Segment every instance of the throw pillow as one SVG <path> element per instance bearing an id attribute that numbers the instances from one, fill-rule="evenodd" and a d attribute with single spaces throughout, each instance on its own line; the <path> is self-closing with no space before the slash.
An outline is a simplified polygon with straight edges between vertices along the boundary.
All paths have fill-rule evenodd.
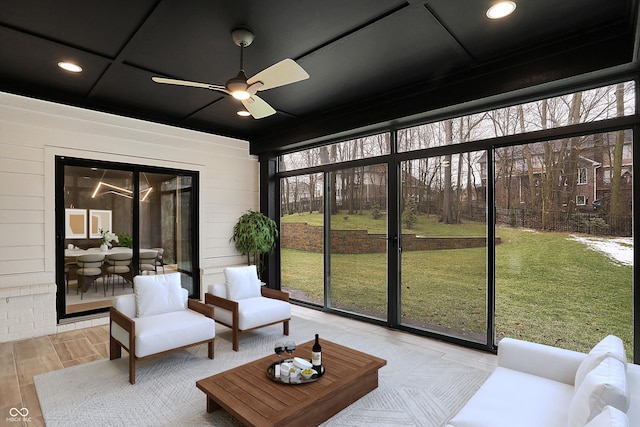
<path id="1" fill-rule="evenodd" d="M 569 427 L 583 426 L 597 416 L 608 405 L 626 413 L 629 407 L 630 397 L 627 385 L 625 365 L 617 359 L 612 357 L 607 357 L 596 367 L 586 375 L 580 387 L 576 388 L 569 410 Z"/>
<path id="2" fill-rule="evenodd" d="M 617 409 L 610 406 L 606 406 L 602 412 L 598 415 L 591 421 L 587 423 L 585 427 L 629 427 L 629 420 L 627 415 L 623 412 Z"/>
<path id="3" fill-rule="evenodd" d="M 184 294 L 181 287 L 179 273 L 173 273 L 175 274 L 151 275 L 146 276 L 140 275 L 134 277 L 134 292 L 136 296 L 136 303 L 137 317 L 141 317 L 170 312 L 184 310 L 185 308 Z"/>
<path id="4" fill-rule="evenodd" d="M 224 268 L 225 280 L 225 285 L 227 289 L 227 297 L 231 300 L 238 301 L 243 299 L 261 296 L 260 286 L 261 284 L 257 275 L 257 270 L 255 265 L 243 267 Z"/>
<path id="5" fill-rule="evenodd" d="M 619 337 L 612 335 L 608 335 L 591 349 L 587 356 L 577 369 L 575 379 L 575 387 L 579 388 L 585 376 L 593 369 L 604 359 L 607 357 L 613 357 L 623 362 L 626 371 L 627 360 L 623 342 Z"/>

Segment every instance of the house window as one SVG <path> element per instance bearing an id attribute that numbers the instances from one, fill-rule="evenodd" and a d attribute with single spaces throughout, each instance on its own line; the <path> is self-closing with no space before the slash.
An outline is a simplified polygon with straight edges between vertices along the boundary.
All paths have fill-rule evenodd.
<path id="1" fill-rule="evenodd" d="M 586 168 L 578 168 L 578 172 L 577 183 L 578 185 L 582 185 L 587 184 L 587 172 Z"/>
<path id="2" fill-rule="evenodd" d="M 577 195 L 576 198 L 576 205 L 581 206 L 582 206 L 586 205 L 587 199 L 584 195 Z"/>

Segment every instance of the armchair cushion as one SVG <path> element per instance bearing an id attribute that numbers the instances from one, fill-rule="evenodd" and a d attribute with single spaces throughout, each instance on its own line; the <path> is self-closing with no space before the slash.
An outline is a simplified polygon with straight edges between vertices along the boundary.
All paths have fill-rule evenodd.
<path id="1" fill-rule="evenodd" d="M 291 308 L 289 303 L 281 300 L 262 297 L 256 297 L 252 298 L 246 298 L 238 301 L 238 329 L 243 330 L 248 330 L 281 321 L 291 317 Z M 219 322 L 231 325 L 233 324 L 232 312 L 222 308 L 216 308 L 214 316 Z"/>
<path id="2" fill-rule="evenodd" d="M 130 318 L 135 318 L 137 313 L 136 302 L 136 298 L 135 294 L 126 294 L 117 297 L 113 299 L 113 304 L 114 308 L 121 312 L 126 316 Z"/>
<path id="3" fill-rule="evenodd" d="M 208 292 L 209 293 L 218 297 L 222 298 L 227 299 L 227 294 L 226 287 L 224 284 L 218 283 L 217 284 L 209 285 Z"/>
<path id="4" fill-rule="evenodd" d="M 134 278 L 134 292 L 136 296 L 136 303 L 137 317 L 143 317 L 183 310 L 187 309 L 187 300 L 188 296 L 183 290 L 180 283 L 180 273 L 148 276 L 139 275 Z"/>
<path id="5" fill-rule="evenodd" d="M 200 342 L 211 339 L 215 334 L 215 326 L 210 318 L 191 310 L 180 310 L 177 311 L 133 319 L 135 323 L 135 356 L 139 358 Z M 129 339 L 127 331 L 116 324 L 112 324 L 112 336 L 123 343 L 127 343 Z"/>
<path id="6" fill-rule="evenodd" d="M 248 298 L 258 297 L 261 296 L 260 288 L 261 284 L 260 280 L 258 278 L 255 264 L 250 266 L 226 268 L 224 270 L 225 280 L 225 284 L 227 291 L 227 298 L 234 301 L 239 301 Z"/>

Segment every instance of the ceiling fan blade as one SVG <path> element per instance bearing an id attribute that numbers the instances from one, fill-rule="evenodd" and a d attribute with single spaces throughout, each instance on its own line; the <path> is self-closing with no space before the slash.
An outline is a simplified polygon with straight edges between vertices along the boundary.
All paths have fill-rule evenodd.
<path id="1" fill-rule="evenodd" d="M 228 92 L 224 86 L 217 85 L 205 83 L 201 83 L 197 82 L 173 79 L 158 77 L 152 77 L 152 80 L 157 83 L 177 85 L 184 86 L 192 87 L 209 89 L 223 92 L 228 94 Z"/>
<path id="2" fill-rule="evenodd" d="M 256 119 L 263 118 L 275 114 L 276 112 L 267 102 L 255 95 L 254 95 L 249 98 L 241 101 L 244 106 L 249 113 Z"/>
<path id="3" fill-rule="evenodd" d="M 250 86 L 261 81 L 262 85 L 257 90 L 261 91 L 297 82 L 309 78 L 309 74 L 299 65 L 293 60 L 287 58 L 263 70 L 247 80 L 247 84 Z"/>

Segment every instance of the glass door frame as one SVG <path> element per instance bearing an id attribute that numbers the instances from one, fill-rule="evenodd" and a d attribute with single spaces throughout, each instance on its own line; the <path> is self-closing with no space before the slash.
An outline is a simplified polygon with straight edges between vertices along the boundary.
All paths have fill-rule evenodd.
<path id="1" fill-rule="evenodd" d="M 488 277 L 494 272 L 494 246 L 487 243 L 487 282 L 486 287 L 487 295 L 486 344 L 415 328 L 401 323 L 401 258 L 402 254 L 401 241 L 401 166 L 401 162 L 424 157 L 432 157 L 447 154 L 452 155 L 469 151 L 487 150 L 488 162 L 487 174 L 493 174 L 493 160 L 492 145 L 486 142 L 468 146 L 464 144 L 404 152 L 397 152 L 397 132 L 390 132 L 391 152 L 386 155 L 312 167 L 299 170 L 275 173 L 274 168 L 264 168 L 262 172 L 271 171 L 278 179 L 260 181 L 267 183 L 278 182 L 280 178 L 322 172 L 324 176 L 324 212 L 330 212 L 329 181 L 330 173 L 340 170 L 378 164 L 387 165 L 387 237 L 388 241 L 387 260 L 387 320 L 382 320 L 332 308 L 330 299 L 330 282 L 331 276 L 330 251 L 326 249 L 330 244 L 330 216 L 325 214 L 324 221 L 325 244 L 324 259 L 324 303 L 322 307 L 314 304 L 296 301 L 296 304 L 361 319 L 368 322 L 469 347 L 492 352 L 497 351 L 494 340 L 495 288 L 493 277 Z M 268 205 L 269 196 L 261 192 L 261 204 L 267 212 L 271 212 L 280 227 L 280 185 L 269 185 L 269 193 L 273 195 L 274 206 Z M 280 263 L 280 249 L 279 243 L 276 252 L 270 256 L 267 264 L 269 273 L 280 289 L 279 267 Z M 487 209 L 487 242 L 495 242 L 495 214 L 492 209 Z M 487 180 L 487 194 L 493 194 L 493 181 Z"/>
<path id="2" fill-rule="evenodd" d="M 390 241 L 388 256 L 388 321 L 384 322 L 328 308 L 325 300 L 324 307 L 295 301 L 299 305 L 329 311 L 396 329 L 490 352 L 497 352 L 497 345 L 495 336 L 496 312 L 495 244 L 496 238 L 495 184 L 493 178 L 495 174 L 495 148 L 574 136 L 628 129 L 633 131 L 634 148 L 640 140 L 640 127 L 635 116 L 608 119 L 606 122 L 593 122 L 539 131 L 461 143 L 401 152 L 397 151 L 397 129 L 391 129 L 391 153 L 386 155 L 280 172 L 274 166 L 278 158 L 261 155 L 261 208 L 279 223 L 281 194 L 279 185 L 275 185 L 281 178 L 314 173 L 327 173 L 331 171 L 370 164 L 384 163 L 388 164 L 388 237 Z M 400 265 L 401 249 L 398 243 L 400 232 L 399 182 L 401 162 L 424 157 L 432 157 L 485 150 L 487 154 L 486 169 L 487 221 L 487 271 L 486 344 L 483 344 L 400 325 Z M 634 286 L 634 349 L 640 349 L 640 300 L 640 286 Z M 280 247 L 269 259 L 268 270 L 275 287 L 280 288 Z M 635 208 L 633 212 L 633 225 L 640 221 L 640 210 Z M 635 149 L 633 155 L 634 164 L 639 163 L 640 151 Z M 327 257 L 325 259 L 325 281 L 330 274 Z M 634 265 L 638 265 L 639 251 L 634 251 Z M 325 239 L 329 229 L 328 219 L 325 217 Z M 637 364 L 640 359 L 640 350 L 633 353 Z M 640 178 L 633 176 L 634 189 Z M 634 246 L 639 239 L 634 232 Z M 636 91 L 636 98 L 640 100 L 640 91 Z M 325 282 L 325 299 L 328 294 Z"/>
<path id="3" fill-rule="evenodd" d="M 56 259 L 55 263 L 56 295 L 56 311 L 57 323 L 59 320 L 107 312 L 108 308 L 103 308 L 75 313 L 66 313 L 65 274 L 64 270 L 65 218 L 65 199 L 64 194 L 65 166 L 94 167 L 126 171 L 133 173 L 132 217 L 133 258 L 132 262 L 134 276 L 139 274 L 140 224 L 140 207 L 139 186 L 141 173 L 157 173 L 183 175 L 190 176 L 192 180 L 192 198 L 193 204 L 191 212 L 192 240 L 191 238 L 193 294 L 189 296 L 199 299 L 200 292 L 199 217 L 199 172 L 195 171 L 112 162 L 63 156 L 55 156 L 55 255 Z"/>

